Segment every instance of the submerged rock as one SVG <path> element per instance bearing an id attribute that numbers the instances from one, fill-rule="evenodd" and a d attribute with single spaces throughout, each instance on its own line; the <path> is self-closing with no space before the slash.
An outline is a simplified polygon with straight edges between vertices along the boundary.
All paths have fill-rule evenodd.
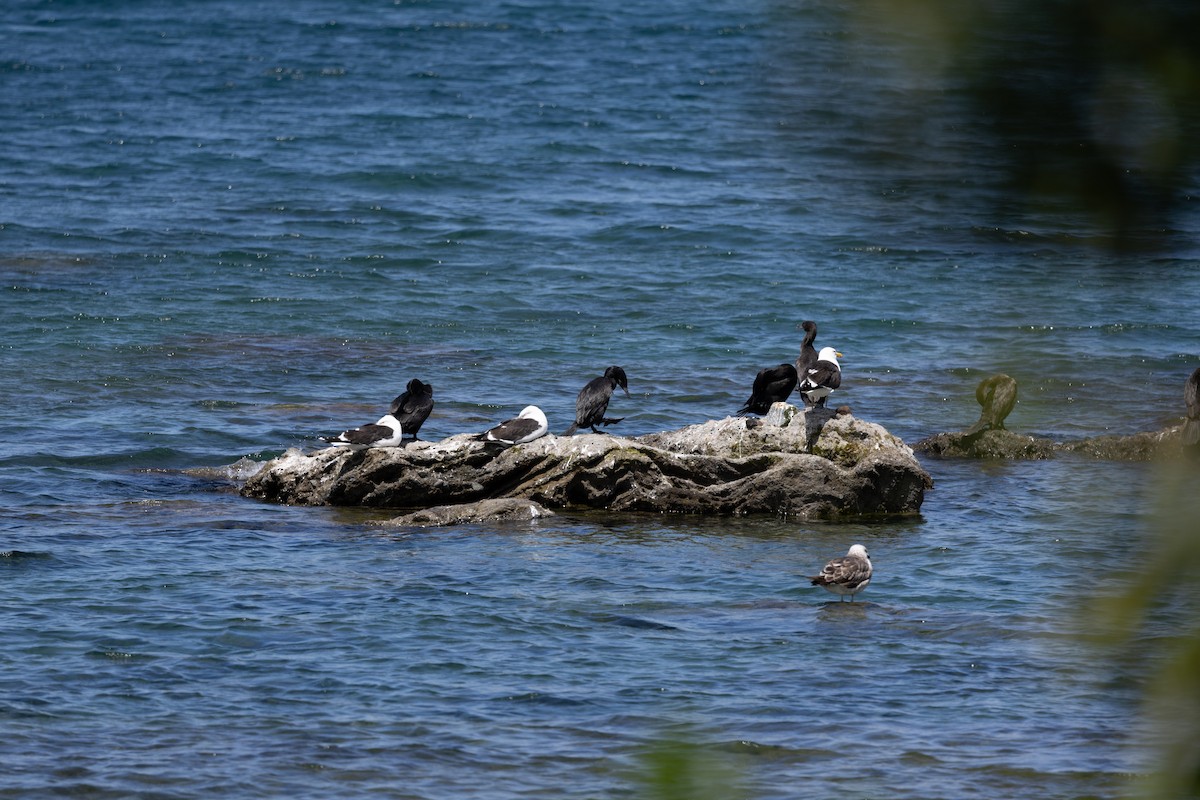
<path id="1" fill-rule="evenodd" d="M 1096 437 L 1056 445 L 1059 450 L 1105 460 L 1148 461 L 1173 457 L 1181 452 L 1181 435 L 1182 426 L 1175 426 L 1163 430 L 1129 435 L 1113 435 Z"/>
<path id="2" fill-rule="evenodd" d="M 413 512 L 394 518 L 381 524 L 389 526 L 413 526 L 426 527 L 501 521 L 528 521 L 555 515 L 552 511 L 533 501 L 517 498 L 498 498 L 469 503 L 434 507 Z"/>
<path id="3" fill-rule="evenodd" d="M 1022 435 L 1003 430 L 991 430 L 976 436 L 959 433 L 942 433 L 922 440 L 913 445 L 916 451 L 937 457 L 1023 460 L 1052 458 L 1061 453 L 1069 453 L 1103 460 L 1144 461 L 1175 457 L 1181 450 L 1180 435 L 1181 425 L 1162 430 L 1128 435 L 1109 435 L 1066 442 L 1057 442 L 1049 439 Z"/>
<path id="4" fill-rule="evenodd" d="M 880 426 L 857 419 L 850 414 L 817 409 L 810 413 L 779 403 L 765 419 L 728 418 L 632 439 L 605 434 L 546 436 L 529 443 L 503 449 L 480 442 L 474 434 L 462 434 L 434 443 L 414 440 L 401 447 L 349 451 L 330 448 L 306 454 L 294 448 L 268 464 L 243 485 L 245 496 L 298 505 L 343 505 L 413 509 L 460 505 L 498 498 L 526 499 L 550 509 L 580 507 L 642 512 L 739 515 L 768 514 L 827 519 L 851 515 L 916 513 L 932 481 L 908 447 Z"/>
<path id="5" fill-rule="evenodd" d="M 993 429 L 975 433 L 941 433 L 919 441 L 913 446 L 916 451 L 938 457 L 958 458 L 1029 460 L 1048 459 L 1054 456 L 1057 446 L 1052 440 L 1014 433 L 1003 429 Z"/>

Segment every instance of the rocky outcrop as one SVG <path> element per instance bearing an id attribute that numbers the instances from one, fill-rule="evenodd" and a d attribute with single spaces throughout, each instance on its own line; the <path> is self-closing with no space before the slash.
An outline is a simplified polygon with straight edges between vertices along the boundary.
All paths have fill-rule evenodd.
<path id="1" fill-rule="evenodd" d="M 1183 434 L 1184 426 L 1173 426 L 1160 431 L 1125 435 L 1112 435 L 1065 442 L 1013 433 L 1003 428 L 1003 422 L 1015 403 L 1017 395 L 1016 381 L 1006 375 L 1000 374 L 982 381 L 976 389 L 976 397 L 982 408 L 980 420 L 967 431 L 940 433 L 917 442 L 914 446 L 915 451 L 938 457 L 1025 460 L 1053 458 L 1056 454 L 1066 452 L 1104 460 L 1146 461 L 1177 456 L 1184 445 Z"/>
<path id="2" fill-rule="evenodd" d="M 349 451 L 331 447 L 307 454 L 294 448 L 248 479 L 240 491 L 246 496 L 300 505 L 345 505 L 405 509 L 429 509 L 501 498 L 524 499 L 550 509 L 581 507 L 637 512 L 738 515 L 767 514 L 827 519 L 868 514 L 900 514 L 917 512 L 932 481 L 905 444 L 877 425 L 822 408 L 810 413 L 779 403 L 765 419 L 728 418 L 632 439 L 599 433 L 566 437 L 548 436 L 503 450 L 466 433 L 437 442 L 413 441 L 401 447 Z"/>
<path id="3" fill-rule="evenodd" d="M 1001 373 L 984 379 L 976 386 L 975 397 L 981 408 L 980 416 L 976 423 L 965 431 L 940 433 L 922 440 L 914 445 L 914 450 L 933 456 L 952 458 L 1002 459 L 1047 459 L 1053 456 L 1055 446 L 1052 441 L 1013 433 L 1005 429 L 1004 422 L 1015 406 L 1018 394 L 1017 382 L 1008 375 Z"/>
<path id="4" fill-rule="evenodd" d="M 1057 442 L 1049 439 L 1022 435 L 1003 430 L 991 430 L 974 436 L 963 433 L 941 433 L 918 442 L 913 446 L 916 451 L 934 456 L 951 458 L 1001 459 L 1020 460 L 1053 458 L 1058 454 L 1069 453 L 1102 460 L 1147 461 L 1178 456 L 1181 452 L 1180 425 L 1159 431 L 1125 435 L 1110 435 L 1066 442 Z"/>

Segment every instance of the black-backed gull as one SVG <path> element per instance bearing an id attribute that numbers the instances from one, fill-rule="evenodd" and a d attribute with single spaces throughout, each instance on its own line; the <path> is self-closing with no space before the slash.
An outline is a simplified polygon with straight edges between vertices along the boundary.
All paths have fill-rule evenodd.
<path id="1" fill-rule="evenodd" d="M 392 447 L 400 444 L 403 431 L 401 423 L 390 413 L 381 418 L 375 423 L 344 431 L 336 436 L 319 438 L 333 446 L 360 449 L 370 447 Z"/>
<path id="2" fill-rule="evenodd" d="M 811 407 L 824 407 L 827 399 L 831 392 L 839 388 L 841 381 L 841 370 L 838 358 L 841 354 L 831 347 L 824 347 L 819 351 L 817 362 L 800 377 L 799 390 L 807 405 Z"/>
<path id="3" fill-rule="evenodd" d="M 507 420 L 480 434 L 478 438 L 486 442 L 505 445 L 511 445 L 520 444 L 532 441 L 546 434 L 548 430 L 547 418 L 540 408 L 531 405 L 524 408 L 518 417 Z"/>

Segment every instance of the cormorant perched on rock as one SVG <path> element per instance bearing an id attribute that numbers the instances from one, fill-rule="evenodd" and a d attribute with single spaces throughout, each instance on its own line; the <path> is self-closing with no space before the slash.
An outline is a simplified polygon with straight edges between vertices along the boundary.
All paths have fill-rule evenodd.
<path id="1" fill-rule="evenodd" d="M 613 365 L 607 368 L 602 376 L 595 378 L 588 382 L 578 394 L 576 404 L 576 417 L 574 423 L 564 432 L 563 436 L 571 436 L 579 427 L 590 427 L 593 433 L 598 433 L 596 425 L 607 425 L 619 423 L 623 418 L 604 418 L 613 392 L 618 386 L 629 396 L 627 376 L 622 367 Z"/>
<path id="2" fill-rule="evenodd" d="M 752 413 L 760 415 L 766 415 L 773 403 L 786 401 L 798 383 L 797 369 L 791 364 L 784 363 L 772 368 L 765 368 L 759 371 L 754 379 L 751 395 L 737 414 Z"/>
<path id="3" fill-rule="evenodd" d="M 1005 374 L 996 374 L 979 382 L 976 391 L 976 398 L 982 409 L 979 420 L 964 434 L 969 435 L 979 434 L 989 430 L 1005 430 L 1004 421 L 1012 410 L 1017 399 L 1017 381 Z"/>
<path id="4" fill-rule="evenodd" d="M 1186 449 L 1200 455 L 1200 367 L 1192 372 L 1185 385 L 1185 401 L 1187 409 L 1187 417 L 1182 432 L 1182 443 Z"/>
<path id="5" fill-rule="evenodd" d="M 371 447 L 392 447 L 400 444 L 403 432 L 401 424 L 390 412 L 375 423 L 348 430 L 336 436 L 319 438 L 333 446 L 360 449 Z"/>
<path id="6" fill-rule="evenodd" d="M 415 439 L 420 428 L 430 414 L 434 406 L 432 385 L 415 378 L 408 382 L 405 391 L 393 400 L 389 409 L 390 414 L 399 420 L 405 432 Z"/>
<path id="7" fill-rule="evenodd" d="M 800 377 L 799 390 L 808 407 L 824 407 L 831 392 L 839 388 L 841 381 L 841 369 L 837 359 L 841 354 L 831 347 L 826 347 L 819 350 L 817 362 Z"/>
<path id="8" fill-rule="evenodd" d="M 812 585 L 818 585 L 842 597 L 849 595 L 853 603 L 855 593 L 867 588 L 874 570 L 867 551 L 863 545 L 855 544 L 849 548 L 847 555 L 830 561 L 825 565 L 820 574 L 811 579 Z"/>
<path id="9" fill-rule="evenodd" d="M 818 353 L 813 344 L 817 335 L 817 325 L 814 321 L 808 320 L 802 323 L 800 327 L 805 331 L 805 336 L 802 342 L 800 354 L 794 363 L 799 376 L 804 376 L 809 368 L 815 365 L 818 358 Z"/>
<path id="10" fill-rule="evenodd" d="M 547 418 L 540 408 L 531 405 L 524 408 L 518 417 L 507 420 L 479 435 L 479 439 L 485 442 L 511 446 L 532 441 L 545 435 L 548 430 Z"/>

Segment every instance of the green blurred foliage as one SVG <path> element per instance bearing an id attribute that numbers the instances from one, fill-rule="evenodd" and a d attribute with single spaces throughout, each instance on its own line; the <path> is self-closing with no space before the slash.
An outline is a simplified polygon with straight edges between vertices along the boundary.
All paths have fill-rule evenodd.
<path id="1" fill-rule="evenodd" d="M 1148 674 L 1144 702 L 1147 730 L 1158 759 L 1156 767 L 1138 786 L 1138 796 L 1159 800 L 1200 797 L 1200 463 L 1184 458 L 1160 466 L 1149 542 L 1123 591 L 1102 601 L 1093 622 L 1103 626 L 1102 644 L 1116 654 L 1116 658 Z"/>
<path id="2" fill-rule="evenodd" d="M 1165 229 L 1171 214 L 1182 205 L 1196 202 L 1200 162 L 1200 2 L 1187 0 L 864 0 L 857 7 L 865 28 L 891 30 L 906 39 L 911 69 L 937 70 L 947 92 L 962 93 L 978 119 L 993 130 L 1013 199 L 1033 207 L 1076 207 L 1111 232 L 1117 245 L 1140 231 Z"/>

